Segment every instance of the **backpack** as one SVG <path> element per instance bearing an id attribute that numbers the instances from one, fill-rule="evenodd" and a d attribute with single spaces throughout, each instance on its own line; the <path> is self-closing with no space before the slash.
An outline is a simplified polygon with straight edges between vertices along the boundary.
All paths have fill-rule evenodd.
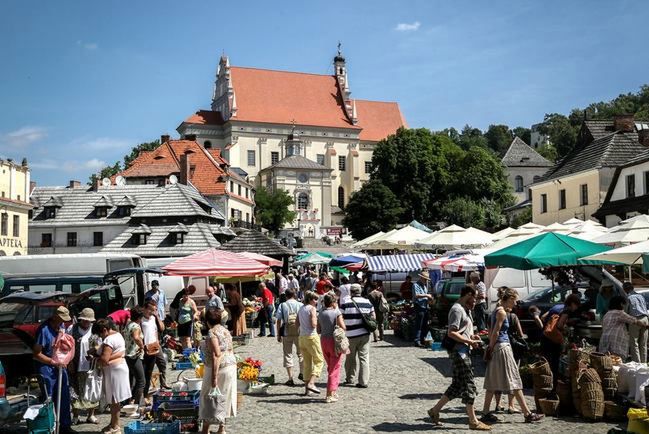
<path id="1" fill-rule="evenodd" d="M 381 296 L 379 307 L 379 311 L 383 313 L 387 313 L 390 311 L 390 307 L 388 302 L 386 298 L 383 296 Z"/>
<path id="2" fill-rule="evenodd" d="M 299 328 L 297 322 L 297 312 L 292 312 L 289 310 L 288 315 L 285 331 L 287 337 L 294 337 L 299 336 Z M 285 308 L 289 309 L 289 306 L 287 303 Z"/>

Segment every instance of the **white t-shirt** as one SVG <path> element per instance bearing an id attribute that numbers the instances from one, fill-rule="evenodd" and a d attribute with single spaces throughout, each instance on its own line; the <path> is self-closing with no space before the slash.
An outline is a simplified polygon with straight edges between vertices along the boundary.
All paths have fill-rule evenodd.
<path id="1" fill-rule="evenodd" d="M 480 301 L 475 304 L 479 304 L 486 303 L 486 299 L 487 295 L 486 285 L 481 281 L 476 285 L 476 289 L 483 297 Z"/>
<path id="2" fill-rule="evenodd" d="M 89 327 L 85 332 L 80 326 L 79 328 L 80 334 L 83 333 L 80 341 L 78 358 L 78 372 L 86 372 L 90 370 L 90 362 L 86 356 L 90 348 L 90 344 L 89 340 L 92 334 L 92 327 Z"/>
<path id="3" fill-rule="evenodd" d="M 351 284 L 344 284 L 339 286 L 340 294 L 340 300 L 344 300 L 348 297 L 350 296 L 350 292 Z"/>
<path id="4" fill-rule="evenodd" d="M 312 305 L 303 305 L 298 312 L 299 328 L 299 336 L 312 336 L 317 334 L 316 328 L 311 326 L 311 311 L 315 309 Z"/>
<path id="5" fill-rule="evenodd" d="M 142 318 L 141 326 L 143 335 L 144 343 L 146 345 L 156 342 L 158 342 L 158 329 L 155 316 L 151 315 L 149 319 Z"/>

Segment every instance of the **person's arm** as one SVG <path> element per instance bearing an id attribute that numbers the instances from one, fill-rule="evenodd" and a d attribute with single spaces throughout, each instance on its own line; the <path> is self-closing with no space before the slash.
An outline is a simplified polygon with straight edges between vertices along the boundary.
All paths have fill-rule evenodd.
<path id="1" fill-rule="evenodd" d="M 218 384 L 217 382 L 219 367 L 219 359 L 221 356 L 221 352 L 219 342 L 217 336 L 210 336 L 210 344 L 213 350 L 212 355 L 212 388 L 216 388 Z"/>
<path id="2" fill-rule="evenodd" d="M 321 324 L 319 320 L 316 327 L 316 330 L 319 335 L 320 334 L 322 333 L 321 326 Z"/>
<path id="3" fill-rule="evenodd" d="M 562 313 L 557 323 L 557 329 L 563 332 L 566 324 L 568 320 L 569 316 L 567 313 Z"/>
<path id="4" fill-rule="evenodd" d="M 164 331 L 165 329 L 164 323 L 159 317 L 159 315 L 156 308 L 156 310 L 154 314 L 155 319 L 158 330 L 160 333 Z"/>
<path id="5" fill-rule="evenodd" d="M 59 365 L 55 364 L 53 360 L 49 357 L 42 353 L 43 349 L 43 347 L 39 344 L 35 344 L 32 350 L 33 354 L 33 359 L 43 364 L 48 365 L 61 367 L 65 367 L 64 365 L 60 364 Z"/>
<path id="6" fill-rule="evenodd" d="M 102 365 L 106 366 L 110 364 L 110 360 L 112 359 L 113 351 L 113 349 L 109 346 L 105 344 L 102 347 L 101 355 L 100 355 L 99 359 Z"/>
<path id="7" fill-rule="evenodd" d="M 345 327 L 344 319 L 342 313 L 340 313 L 336 318 L 336 323 L 342 330 L 346 330 L 346 325 Z"/>
<path id="8" fill-rule="evenodd" d="M 144 349 L 144 343 L 142 335 L 141 330 L 140 328 L 137 328 L 132 331 L 132 337 L 137 346 L 141 349 Z"/>
<path id="9" fill-rule="evenodd" d="M 283 304 L 282 304 L 278 307 L 275 317 L 276 315 L 276 331 L 277 341 L 280 342 L 282 341 L 282 337 L 280 332 L 281 328 L 282 318 L 283 320 L 283 313 L 282 315 L 283 309 Z"/>
<path id="10" fill-rule="evenodd" d="M 311 326 L 312 328 L 316 328 L 318 324 L 317 317 L 317 313 L 315 308 L 312 308 L 310 312 Z"/>
<path id="11" fill-rule="evenodd" d="M 516 316 L 518 315 L 513 314 L 512 317 L 515 323 L 516 330 L 519 337 L 524 337 L 524 335 L 521 324 L 520 319 Z"/>

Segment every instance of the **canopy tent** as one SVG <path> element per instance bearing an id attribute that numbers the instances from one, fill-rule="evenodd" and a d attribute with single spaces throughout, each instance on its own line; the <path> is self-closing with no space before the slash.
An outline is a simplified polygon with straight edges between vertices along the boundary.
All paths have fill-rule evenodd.
<path id="1" fill-rule="evenodd" d="M 494 242 L 502 239 L 505 238 L 515 231 L 516 230 L 510 227 L 507 227 L 491 235 Z"/>
<path id="2" fill-rule="evenodd" d="M 607 229 L 602 225 L 591 220 L 588 220 L 580 224 L 572 226 L 572 231 L 568 235 L 581 239 L 591 241 L 607 232 Z"/>
<path id="3" fill-rule="evenodd" d="M 613 262 L 628 265 L 643 264 L 643 255 L 649 253 L 649 241 L 642 242 L 610 250 L 600 253 L 584 257 L 583 260 L 595 260 Z"/>
<path id="4" fill-rule="evenodd" d="M 486 267 L 498 266 L 524 270 L 537 268 L 597 264 L 601 264 L 601 261 L 584 261 L 579 259 L 609 250 L 610 247 L 564 235 L 553 233 L 544 233 L 491 253 L 485 256 L 485 263 Z"/>
<path id="5" fill-rule="evenodd" d="M 419 270 L 423 268 L 422 263 L 427 260 L 433 259 L 436 255 L 429 253 L 424 253 L 422 254 L 381 255 L 368 257 L 368 271 L 373 272 L 407 272 Z"/>
<path id="6" fill-rule="evenodd" d="M 484 267 L 484 257 L 482 254 L 471 253 L 467 254 L 460 254 L 442 257 L 430 260 L 424 261 L 423 264 L 428 269 L 453 272 L 476 271 Z"/>
<path id="7" fill-rule="evenodd" d="M 324 252 L 316 252 L 308 253 L 299 257 L 295 260 L 294 264 L 298 265 L 307 264 L 316 265 L 329 264 L 334 255 Z"/>
<path id="8" fill-rule="evenodd" d="M 582 220 L 574 217 L 570 219 L 563 222 L 562 224 L 568 226 L 575 226 L 580 225 L 584 223 L 584 220 Z"/>
<path id="9" fill-rule="evenodd" d="M 204 251 L 196 253 L 192 255 L 181 258 L 161 268 L 169 275 L 182 276 L 188 277 L 195 276 L 210 276 L 227 278 L 244 277 L 254 277 L 267 273 L 270 268 L 266 265 L 261 263 L 253 259 L 248 258 L 237 253 L 211 248 Z"/>
<path id="10" fill-rule="evenodd" d="M 239 254 L 250 259 L 254 259 L 255 260 L 271 267 L 283 267 L 283 262 L 279 260 L 263 255 L 257 253 L 249 252 L 241 252 Z"/>
<path id="11" fill-rule="evenodd" d="M 640 214 L 640 215 L 635 216 L 621 221 L 620 224 L 624 224 L 639 221 L 649 223 L 649 215 L 644 214 Z"/>
<path id="12" fill-rule="evenodd" d="M 649 240 L 649 221 L 642 219 L 630 219 L 625 223 L 623 223 L 611 229 L 607 232 L 591 240 L 596 243 L 621 246 L 645 241 Z"/>
<path id="13" fill-rule="evenodd" d="M 329 265 L 333 266 L 342 267 L 352 264 L 362 263 L 366 260 L 366 256 L 346 255 L 344 256 L 339 256 L 334 258 L 330 261 Z"/>
<path id="14" fill-rule="evenodd" d="M 571 227 L 560 223 L 554 223 L 545 227 L 540 231 L 543 232 L 551 232 L 555 233 L 568 234 L 572 229 Z"/>
<path id="15" fill-rule="evenodd" d="M 407 226 L 389 233 L 364 246 L 365 249 L 383 249 L 402 248 L 402 249 L 414 247 L 415 243 L 429 235 L 429 233 L 411 226 Z"/>
<path id="16" fill-rule="evenodd" d="M 381 231 L 379 232 L 374 234 L 359 241 L 358 241 L 350 246 L 353 248 L 359 248 L 365 246 L 365 245 L 370 243 L 375 240 L 379 239 L 381 236 L 385 235 L 385 232 Z"/>
<path id="17" fill-rule="evenodd" d="M 537 224 L 530 222 L 520 226 L 519 229 L 535 229 L 542 230 L 545 226 Z"/>
<path id="18" fill-rule="evenodd" d="M 455 248 L 464 247 L 485 246 L 493 243 L 493 236 L 486 232 L 471 227 L 467 229 L 461 227 L 457 225 L 452 225 L 430 235 L 417 243 L 417 246 L 431 248 Z"/>
<path id="19" fill-rule="evenodd" d="M 430 233 L 434 232 L 434 231 L 416 220 L 412 220 L 408 225 L 418 229 L 422 230 L 428 233 Z"/>

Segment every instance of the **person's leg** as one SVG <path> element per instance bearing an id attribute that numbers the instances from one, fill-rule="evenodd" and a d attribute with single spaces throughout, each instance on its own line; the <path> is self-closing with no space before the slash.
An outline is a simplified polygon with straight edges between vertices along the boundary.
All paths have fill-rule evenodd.
<path id="1" fill-rule="evenodd" d="M 268 313 L 267 313 L 270 336 L 275 337 L 275 328 L 272 323 L 273 321 L 274 310 L 274 306 L 270 304 L 267 308 Z"/>
<path id="2" fill-rule="evenodd" d="M 60 425 L 63 430 L 69 429 L 72 425 L 71 413 L 70 394 L 69 382 L 68 377 L 67 370 L 63 368 L 62 377 L 61 389 L 60 402 L 60 409 L 59 413 L 61 422 Z M 58 384 L 55 384 L 55 387 L 58 388 Z M 58 371 L 56 374 L 58 375 Z M 57 380 L 58 383 L 58 377 Z"/>
<path id="3" fill-rule="evenodd" d="M 304 365 L 304 375 L 305 387 L 308 387 L 311 375 L 312 375 L 313 359 L 312 353 L 310 352 L 310 348 L 308 348 L 309 342 L 307 336 L 299 336 L 300 347 L 303 355 Z"/>
<path id="4" fill-rule="evenodd" d="M 497 411 L 499 410 L 502 394 L 502 392 L 498 391 L 494 393 L 495 405 L 495 411 Z M 486 407 L 489 409 L 489 406 Z"/>
<path id="5" fill-rule="evenodd" d="M 135 379 L 132 395 L 133 393 L 133 398 L 136 405 L 140 405 L 142 399 L 145 381 L 145 377 L 142 359 L 137 358 L 139 359 L 135 359 L 134 366 L 134 381 Z"/>
<path id="6" fill-rule="evenodd" d="M 304 368 L 304 362 L 302 352 L 297 337 L 291 337 L 294 346 L 295 346 L 298 359 L 299 367 L 299 374 L 298 378 L 304 378 L 303 374 Z"/>
<path id="7" fill-rule="evenodd" d="M 160 388 L 169 388 L 167 381 L 166 375 L 167 371 L 167 361 L 161 349 L 155 356 L 155 364 L 158 368 L 160 379 Z"/>
<path id="8" fill-rule="evenodd" d="M 357 337 L 348 338 L 349 342 L 349 352 L 346 357 L 345 362 L 345 371 L 346 383 L 352 383 L 356 375 L 357 361 L 358 341 Z"/>
<path id="9" fill-rule="evenodd" d="M 638 341 L 640 356 L 640 360 L 643 364 L 647 362 L 647 345 L 648 333 L 646 326 L 639 329 Z M 649 324 L 649 320 L 645 317 L 641 320 L 643 325 Z"/>
<path id="10" fill-rule="evenodd" d="M 421 345 L 425 336 L 421 336 L 426 311 L 422 310 L 423 309 L 416 308 L 415 317 L 413 326 L 414 334 L 414 339 L 415 345 Z"/>
<path id="11" fill-rule="evenodd" d="M 145 396 L 148 396 L 150 387 L 151 379 L 156 360 L 156 357 L 154 356 L 145 355 L 143 359 L 143 363 L 145 378 L 145 382 L 143 392 Z"/>
<path id="12" fill-rule="evenodd" d="M 378 326 L 379 338 L 382 341 L 384 337 L 384 313 L 379 311 L 376 315 L 377 319 Z"/>
<path id="13" fill-rule="evenodd" d="M 292 383 L 293 381 L 292 373 L 293 361 L 293 350 L 292 352 L 293 342 L 291 337 L 282 337 L 283 362 L 283 366 L 287 369 L 288 381 Z"/>
<path id="14" fill-rule="evenodd" d="M 266 334 L 266 325 L 268 322 L 267 316 L 267 312 L 266 308 L 262 308 L 261 310 L 260 308 L 258 315 L 258 320 L 260 329 L 259 336 L 263 338 Z"/>
<path id="15" fill-rule="evenodd" d="M 322 353 L 326 364 L 327 372 L 327 391 L 326 396 L 328 397 L 332 395 L 332 371 L 334 363 L 335 363 L 333 359 L 335 354 L 335 349 L 332 348 L 333 344 L 333 339 L 328 337 L 321 337 L 321 343 Z"/>
<path id="16" fill-rule="evenodd" d="M 358 347 L 359 369 L 359 373 L 358 384 L 365 387 L 368 386 L 370 377 L 370 368 L 369 339 L 369 335 L 364 335 L 366 336 L 359 337 L 360 342 Z"/>
<path id="17" fill-rule="evenodd" d="M 313 366 L 311 375 L 311 379 L 310 383 L 312 388 L 315 388 L 315 382 L 321 375 L 324 364 L 324 359 L 321 346 L 320 339 L 319 335 L 309 337 L 312 354 L 312 360 Z"/>
<path id="18" fill-rule="evenodd" d="M 487 414 L 490 413 L 490 407 L 492 399 L 494 395 L 494 391 L 487 390 L 485 394 L 485 398 L 483 408 L 483 414 Z M 497 406 L 500 399 L 500 395 L 499 393 L 498 399 L 496 405 Z"/>
<path id="19" fill-rule="evenodd" d="M 641 362 L 640 350 L 639 345 L 640 330 L 641 326 L 634 324 L 629 324 L 629 354 L 634 362 Z"/>
<path id="20" fill-rule="evenodd" d="M 111 403 L 110 406 L 111 417 L 110 422 L 110 426 L 115 430 L 119 429 L 120 413 L 120 404 L 118 403 Z"/>

